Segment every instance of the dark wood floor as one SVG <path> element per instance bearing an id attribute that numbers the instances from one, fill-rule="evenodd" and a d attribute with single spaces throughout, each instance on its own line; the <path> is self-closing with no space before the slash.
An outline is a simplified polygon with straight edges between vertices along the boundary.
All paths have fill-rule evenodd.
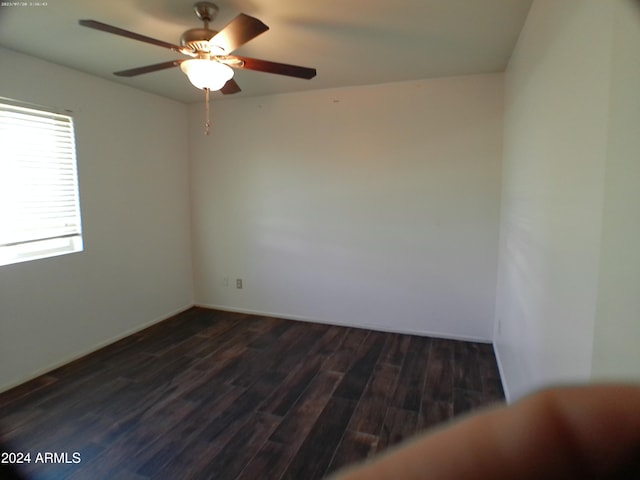
<path id="1" fill-rule="evenodd" d="M 232 479 L 318 479 L 341 467 L 363 459 L 439 422 L 486 404 L 504 399 L 491 345 L 394 334 L 193 308 L 15 389 L 0 395 L 0 427 L 6 444 L 15 452 L 31 452 L 31 461 L 22 472 L 30 479 Z M 46 452 L 67 453 L 69 463 L 55 464 L 34 463 L 36 454 Z M 81 461 L 73 464 L 73 452 L 79 452 Z"/>

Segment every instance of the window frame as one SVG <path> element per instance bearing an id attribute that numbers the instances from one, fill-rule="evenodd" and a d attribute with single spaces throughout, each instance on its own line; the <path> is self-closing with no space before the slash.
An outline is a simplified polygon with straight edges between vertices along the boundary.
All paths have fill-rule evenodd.
<path id="1" fill-rule="evenodd" d="M 74 118 L 70 110 L 60 110 L 0 96 L 0 190 L 0 221 L 0 267 L 33 260 L 80 252 L 84 251 Z M 32 143 L 29 138 L 39 138 Z"/>

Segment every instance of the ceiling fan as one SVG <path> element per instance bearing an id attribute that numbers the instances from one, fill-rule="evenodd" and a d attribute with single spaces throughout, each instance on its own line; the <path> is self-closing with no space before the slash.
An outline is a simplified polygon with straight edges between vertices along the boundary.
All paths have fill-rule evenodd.
<path id="1" fill-rule="evenodd" d="M 256 18 L 241 13 L 219 31 L 209 29 L 209 23 L 217 16 L 218 6 L 209 2 L 196 2 L 193 7 L 197 17 L 204 22 L 204 28 L 192 28 L 182 34 L 179 46 L 93 20 L 78 20 L 80 25 L 166 48 L 191 57 L 190 59 L 182 59 L 114 72 L 114 76 L 129 77 L 180 66 L 197 89 L 220 90 L 224 94 L 238 93 L 241 87 L 232 79 L 233 71 L 230 67 L 284 75 L 291 77 L 310 79 L 316 76 L 316 69 L 238 56 L 229 54 L 270 28 Z"/>
<path id="2" fill-rule="evenodd" d="M 210 29 L 209 25 L 215 18 L 219 10 L 217 6 L 210 2 L 198 2 L 193 5 L 196 16 L 204 22 L 204 27 L 189 29 L 182 34 L 178 45 L 159 40 L 94 20 L 84 19 L 79 21 L 80 25 L 169 49 L 192 58 L 181 59 L 115 72 L 116 76 L 131 77 L 179 66 L 195 87 L 205 90 L 208 106 L 209 92 L 219 90 L 224 94 L 233 94 L 242 90 L 233 78 L 233 69 L 244 69 L 276 74 L 305 79 L 310 79 L 316 76 L 316 69 L 234 55 L 230 55 L 233 51 L 269 29 L 264 23 L 253 17 L 241 13 L 219 31 Z M 207 109 L 207 132 L 209 124 Z"/>

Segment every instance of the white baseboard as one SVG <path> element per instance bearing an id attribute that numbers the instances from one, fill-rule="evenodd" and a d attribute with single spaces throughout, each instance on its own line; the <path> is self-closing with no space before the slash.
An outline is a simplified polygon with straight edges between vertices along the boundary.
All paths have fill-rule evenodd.
<path id="1" fill-rule="evenodd" d="M 509 390 L 507 382 L 502 363 L 500 357 L 499 351 L 496 346 L 494 342 L 493 348 L 497 363 L 501 382 L 505 396 L 507 404 L 512 404 L 512 397 Z"/>
<path id="2" fill-rule="evenodd" d="M 0 387 L 1 393 L 40 376 L 116 342 L 187 310 L 193 306 L 231 312 L 287 319 L 305 322 L 356 328 L 363 328 L 378 331 L 429 337 L 492 344 L 491 339 L 429 331 L 427 330 L 421 331 L 409 329 L 382 327 L 378 325 L 371 325 L 364 323 L 352 323 L 336 321 L 331 321 L 303 316 L 261 311 L 227 306 L 198 303 L 191 303 L 177 309 L 120 334 L 108 340 L 99 343 L 87 349 L 70 356 L 64 360 L 49 365 L 34 372 L 20 380 Z M 508 403 L 510 403 L 510 398 L 504 377 L 498 351 L 494 348 L 499 370 L 500 376 Z"/>
<path id="3" fill-rule="evenodd" d="M 422 331 L 399 328 L 393 328 L 363 323 L 352 323 L 314 318 L 298 315 L 285 314 L 240 308 L 222 305 L 218 305 L 202 303 L 196 303 L 194 306 L 199 307 L 232 312 L 286 319 L 312 323 L 316 323 L 346 327 L 360 328 L 391 333 L 395 333 L 430 337 L 481 343 L 490 344 L 492 343 L 491 339 L 429 331 L 426 330 Z"/>
<path id="4" fill-rule="evenodd" d="M 193 307 L 194 303 L 190 303 L 173 311 L 156 318 L 136 327 L 126 331 L 108 340 L 99 343 L 87 349 L 76 353 L 63 360 L 51 364 L 35 371 L 21 379 L 15 382 L 0 386 L 0 393 L 4 392 L 36 378 L 103 348 L 122 339 L 145 329 L 157 323 L 161 322 L 170 318 Z"/>

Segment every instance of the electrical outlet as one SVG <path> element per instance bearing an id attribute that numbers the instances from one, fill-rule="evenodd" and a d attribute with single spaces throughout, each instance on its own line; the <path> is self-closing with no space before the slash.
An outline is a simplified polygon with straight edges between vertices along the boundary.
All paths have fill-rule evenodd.
<path id="1" fill-rule="evenodd" d="M 222 285 L 226 287 L 229 285 L 229 277 L 225 275 L 222 279 Z"/>
<path id="2" fill-rule="evenodd" d="M 236 287 L 237 289 L 241 289 L 243 288 L 243 284 L 242 279 L 236 279 Z"/>

